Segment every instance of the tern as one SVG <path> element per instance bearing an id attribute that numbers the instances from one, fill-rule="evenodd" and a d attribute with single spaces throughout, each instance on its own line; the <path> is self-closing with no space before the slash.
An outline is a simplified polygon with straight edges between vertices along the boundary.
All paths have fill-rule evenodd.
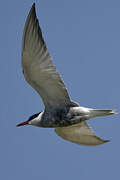
<path id="1" fill-rule="evenodd" d="M 96 109 L 83 107 L 75 102 L 71 101 L 67 90 L 58 72 L 52 62 L 52 59 L 48 51 L 42 35 L 42 32 L 36 15 L 35 2 L 32 6 L 27 18 L 24 29 L 22 41 L 22 63 L 23 73 L 26 80 L 38 93 L 41 97 L 43 101 L 45 106 L 45 110 L 39 113 L 32 115 L 28 120 L 17 125 L 17 127 L 25 125 L 31 125 L 39 127 L 48 128 L 55 128 L 55 132 L 64 139 L 70 141 L 74 143 L 85 145 L 99 145 L 107 142 L 110 140 L 104 140 L 96 136 L 96 135 L 89 126 L 86 121 L 91 118 L 94 118 L 100 116 L 105 116 L 115 114 L 115 111 L 113 110 Z"/>

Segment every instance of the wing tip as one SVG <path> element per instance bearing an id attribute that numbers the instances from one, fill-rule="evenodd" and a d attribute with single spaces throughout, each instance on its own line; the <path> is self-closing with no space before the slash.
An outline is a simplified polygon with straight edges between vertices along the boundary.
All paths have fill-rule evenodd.
<path id="1" fill-rule="evenodd" d="M 25 47 L 26 34 L 28 27 L 30 23 L 30 21 L 33 21 L 31 20 L 36 19 L 36 15 L 35 2 L 32 4 L 32 6 L 28 14 L 24 27 L 23 35 L 22 40 L 22 49 L 26 48 Z"/>
<path id="2" fill-rule="evenodd" d="M 30 12 L 31 13 L 29 14 L 34 13 L 36 12 L 35 7 L 35 1 L 32 5 Z"/>
<path id="3" fill-rule="evenodd" d="M 35 7 L 35 1 L 32 5 L 33 10 Z"/>
<path id="4" fill-rule="evenodd" d="M 100 145 L 110 142 L 110 140 L 106 140 L 99 138 L 101 137 L 95 136 L 97 138 L 98 142 L 96 145 Z"/>
<path id="5" fill-rule="evenodd" d="M 103 140 L 103 143 L 107 143 L 111 141 L 109 140 Z"/>
<path id="6" fill-rule="evenodd" d="M 95 145 L 98 145 L 103 144 L 109 142 L 110 142 L 110 140 L 106 140 L 99 138 L 101 137 L 95 136 L 96 139 L 97 137 L 98 142 L 99 143 Z"/>
<path id="7" fill-rule="evenodd" d="M 35 2 L 33 3 L 28 15 L 27 19 L 29 19 L 32 15 L 36 14 Z"/>
<path id="8" fill-rule="evenodd" d="M 35 6 L 35 2 L 34 1 L 33 6 Z"/>

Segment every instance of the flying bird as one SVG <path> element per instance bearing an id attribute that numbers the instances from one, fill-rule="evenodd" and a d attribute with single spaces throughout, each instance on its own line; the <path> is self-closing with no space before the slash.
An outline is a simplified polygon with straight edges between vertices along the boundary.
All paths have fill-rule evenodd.
<path id="1" fill-rule="evenodd" d="M 60 74 L 58 72 L 52 62 L 52 59 L 48 51 L 42 35 L 41 28 L 40 28 L 38 20 L 36 16 L 35 3 L 34 3 L 29 13 L 25 24 L 22 41 L 22 63 L 23 73 L 26 80 L 38 93 L 41 97 L 43 101 L 45 106 L 45 110 L 39 113 L 32 115 L 28 120 L 17 125 L 17 127 L 25 125 L 31 125 L 46 128 L 55 128 L 55 132 L 64 139 L 70 141 L 74 143 L 85 145 L 97 145 L 102 144 L 108 142 L 108 140 L 104 140 L 96 136 L 89 126 L 86 121 L 91 118 L 94 118 L 100 116 L 105 116 L 115 114 L 115 110 L 106 110 L 89 108 L 83 107 L 76 103 L 71 100 L 65 85 L 61 78 Z"/>

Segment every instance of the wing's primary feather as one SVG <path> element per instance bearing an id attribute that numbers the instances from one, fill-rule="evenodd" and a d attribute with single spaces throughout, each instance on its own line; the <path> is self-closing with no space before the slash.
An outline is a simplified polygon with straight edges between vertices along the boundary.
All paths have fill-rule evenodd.
<path id="1" fill-rule="evenodd" d="M 70 103 L 70 99 L 66 88 L 59 74 L 54 66 L 52 62 L 52 59 L 46 47 L 45 43 L 43 39 L 41 30 L 36 15 L 35 8 L 35 4 L 33 4 L 26 21 L 23 34 L 22 45 L 22 65 L 25 78 L 30 85 L 39 93 L 42 98 L 46 108 L 54 106 L 56 107 L 61 105 L 65 105 Z"/>
<path id="2" fill-rule="evenodd" d="M 61 127 L 55 128 L 55 132 L 64 139 L 70 141 L 74 143 L 85 145 L 93 145 L 91 146 L 102 144 L 108 142 L 108 140 L 103 140 L 100 138 L 96 136 L 96 135 L 91 129 L 88 125 L 86 121 L 82 121 L 81 123 L 71 126 L 65 127 Z"/>

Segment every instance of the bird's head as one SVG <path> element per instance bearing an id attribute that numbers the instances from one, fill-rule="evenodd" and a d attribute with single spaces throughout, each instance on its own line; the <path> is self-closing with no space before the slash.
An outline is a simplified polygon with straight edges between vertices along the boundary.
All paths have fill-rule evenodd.
<path id="1" fill-rule="evenodd" d="M 30 116 L 28 120 L 23 122 L 16 125 L 18 127 L 26 125 L 30 125 L 39 126 L 40 122 L 42 117 L 41 118 L 42 113 L 40 112 L 35 114 L 31 116 Z"/>

